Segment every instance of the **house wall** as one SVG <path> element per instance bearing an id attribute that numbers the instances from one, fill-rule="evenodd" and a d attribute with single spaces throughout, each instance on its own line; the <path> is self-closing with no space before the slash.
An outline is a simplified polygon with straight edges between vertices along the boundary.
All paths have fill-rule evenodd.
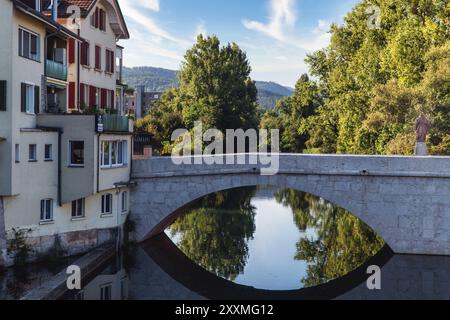
<path id="1" fill-rule="evenodd" d="M 115 168 L 100 168 L 99 181 L 99 191 L 108 190 L 114 188 L 114 184 L 122 182 L 128 182 L 130 179 L 131 157 L 132 149 L 132 142 L 131 135 L 122 135 L 102 134 L 100 137 L 100 141 L 117 141 L 115 140 L 127 141 L 127 164 L 121 167 Z"/>
<path id="2" fill-rule="evenodd" d="M 12 2 L 8 1 L 2 1 L 0 5 L 0 18 L 2 22 L 2 27 L 0 31 L 0 35 L 2 42 L 11 45 L 2 45 L 0 49 L 0 78 L 7 81 L 7 112 L 0 112 L 0 136 L 7 139 L 0 144 L 0 171 L 1 175 L 0 192 L 1 195 L 16 195 L 20 193 L 19 183 L 18 182 L 20 167 L 13 162 L 15 144 L 21 144 L 20 137 L 20 128 L 33 128 L 36 124 L 36 115 L 25 114 L 21 112 L 21 91 L 20 83 L 27 82 L 41 86 L 41 76 L 44 72 L 44 49 L 45 27 L 28 16 L 17 10 L 13 10 Z M 18 56 L 19 26 L 38 34 L 40 37 L 40 62 L 35 61 Z"/>

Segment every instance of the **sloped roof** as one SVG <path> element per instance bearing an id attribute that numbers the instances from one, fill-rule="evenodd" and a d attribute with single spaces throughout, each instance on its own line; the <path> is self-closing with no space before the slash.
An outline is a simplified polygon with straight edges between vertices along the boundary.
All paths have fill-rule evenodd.
<path id="1" fill-rule="evenodd" d="M 67 18 L 73 13 L 69 12 L 68 14 L 68 8 L 71 6 L 79 6 L 80 10 L 81 17 L 85 19 L 91 10 L 99 0 L 59 0 L 58 13 L 58 17 L 63 18 Z M 120 6 L 117 0 L 113 0 L 114 4 L 116 5 L 118 17 L 121 23 L 124 34 L 124 38 L 127 39 L 129 38 L 129 34 L 124 17 L 123 16 Z M 51 7 L 50 9 L 51 0 L 43 0 L 43 6 L 44 10 L 43 13 L 48 16 L 51 16 Z"/>
<path id="2" fill-rule="evenodd" d="M 74 5 L 79 7 L 81 12 L 80 12 L 82 16 L 86 16 L 89 12 L 92 7 L 93 7 L 97 0 L 60 0 L 58 8 L 58 16 L 61 17 L 68 17 L 70 14 L 67 13 L 67 9 L 71 6 Z M 44 0 L 43 9 L 44 7 L 47 14 L 51 14 L 51 10 L 46 8 L 50 8 L 51 0 Z"/>

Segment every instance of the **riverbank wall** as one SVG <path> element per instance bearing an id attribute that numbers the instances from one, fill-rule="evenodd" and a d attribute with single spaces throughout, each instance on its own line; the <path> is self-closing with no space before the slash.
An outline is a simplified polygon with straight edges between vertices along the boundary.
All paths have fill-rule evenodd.
<path id="1" fill-rule="evenodd" d="M 26 238 L 27 245 L 31 251 L 29 259 L 30 262 L 55 258 L 75 256 L 87 253 L 103 245 L 108 244 L 116 245 L 120 234 L 120 228 L 110 228 L 106 229 L 95 229 L 64 233 L 47 236 L 35 237 Z M 3 267 L 10 267 L 14 265 L 14 256 L 7 254 L 7 246 L 6 235 L 4 234 L 2 251 L 3 253 L 0 262 L 3 260 Z"/>
<path id="2" fill-rule="evenodd" d="M 110 243 L 101 246 L 91 251 L 71 264 L 80 268 L 81 274 L 81 283 L 83 284 L 86 280 L 88 278 L 100 268 L 109 260 L 113 258 L 116 254 L 116 248 L 115 244 Z M 68 276 L 66 268 L 54 276 L 51 280 L 47 281 L 40 286 L 31 290 L 20 299 L 22 300 L 56 300 L 60 299 L 68 292 L 67 283 Z"/>

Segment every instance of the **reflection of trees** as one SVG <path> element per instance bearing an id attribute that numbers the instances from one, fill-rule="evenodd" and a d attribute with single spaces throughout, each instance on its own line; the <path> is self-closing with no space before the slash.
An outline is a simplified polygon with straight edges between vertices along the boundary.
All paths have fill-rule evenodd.
<path id="1" fill-rule="evenodd" d="M 248 256 L 248 250 L 247 241 L 252 239 L 255 229 L 254 219 L 255 215 L 255 208 L 250 204 L 257 188 L 243 188 L 225 191 L 209 195 L 188 209 L 187 213 L 173 224 L 170 228 L 172 237 L 176 235 L 180 237 L 178 246 L 188 257 L 209 271 L 233 281 L 244 269 Z"/>
<path id="2" fill-rule="evenodd" d="M 315 228 L 317 235 L 316 239 L 302 238 L 297 244 L 297 254 L 295 259 L 303 260 L 308 263 L 307 275 L 302 281 L 305 286 L 315 286 L 343 276 L 354 270 L 376 254 L 384 246 L 384 241 L 362 221 L 343 209 L 312 195 L 290 189 L 276 192 L 275 197 L 278 202 L 291 207 L 294 215 L 294 220 L 300 230 L 304 231 L 309 228 Z"/>

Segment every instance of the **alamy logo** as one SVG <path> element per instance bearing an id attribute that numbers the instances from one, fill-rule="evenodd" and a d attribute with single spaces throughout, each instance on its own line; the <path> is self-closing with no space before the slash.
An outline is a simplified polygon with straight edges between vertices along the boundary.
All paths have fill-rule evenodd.
<path id="1" fill-rule="evenodd" d="M 373 265 L 369 266 L 367 270 L 367 274 L 370 275 L 366 283 L 367 283 L 367 288 L 370 290 L 381 290 L 381 269 L 379 266 Z"/>
<path id="2" fill-rule="evenodd" d="M 255 165 L 261 165 L 261 175 L 274 175 L 278 173 L 279 169 L 279 130 L 270 130 L 261 129 L 258 131 L 254 129 L 245 130 L 241 129 L 227 129 L 225 134 L 217 129 L 209 129 L 204 132 L 202 122 L 196 122 L 192 132 L 186 129 L 178 129 L 173 133 L 171 138 L 175 145 L 172 152 L 172 162 L 177 165 L 189 164 L 202 165 L 200 164 L 211 165 L 242 165 L 246 164 Z M 270 143 L 270 153 L 269 150 L 269 141 Z"/>
<path id="3" fill-rule="evenodd" d="M 81 290 L 81 271 L 80 267 L 75 265 L 72 265 L 67 268 L 66 273 L 68 276 L 66 283 L 68 290 Z"/>
<path id="4" fill-rule="evenodd" d="M 366 9 L 365 14 L 369 15 L 367 23 L 368 28 L 371 30 L 379 29 L 381 26 L 381 8 L 376 5 L 371 5 Z"/>

